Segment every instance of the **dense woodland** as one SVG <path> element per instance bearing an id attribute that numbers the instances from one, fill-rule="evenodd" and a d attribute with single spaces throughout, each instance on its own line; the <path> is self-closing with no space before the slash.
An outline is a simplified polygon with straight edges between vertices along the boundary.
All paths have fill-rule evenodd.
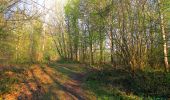
<path id="1" fill-rule="evenodd" d="M 61 100 L 65 99 L 82 100 L 93 100 L 98 98 L 102 100 L 125 100 L 129 99 L 136 100 L 142 99 L 150 100 L 154 100 L 157 98 L 167 100 L 170 98 L 170 68 L 169 64 L 170 58 L 170 1 L 168 0 L 68 0 L 62 7 L 59 0 L 54 7 L 48 8 L 45 2 L 50 2 L 47 0 L 41 0 L 44 2 L 40 4 L 39 0 L 0 0 L 0 100 L 8 97 L 6 96 L 16 90 L 10 89 L 14 84 L 21 83 L 20 72 L 22 77 L 30 69 L 36 77 L 37 73 L 34 73 L 34 68 L 43 70 L 42 74 L 47 74 L 49 70 L 46 70 L 46 67 L 30 67 L 33 66 L 52 66 L 51 69 L 55 73 L 60 73 L 80 82 L 83 90 L 90 91 L 86 94 L 77 94 L 76 90 L 68 88 L 65 86 L 62 80 L 69 80 L 61 78 L 61 83 L 59 85 L 64 92 L 69 92 L 73 97 L 65 96 L 53 93 L 46 90 L 37 96 L 32 95 L 31 100 L 56 100 L 59 96 Z M 17 100 L 28 100 L 19 94 L 18 93 Z M 38 90 L 41 86 L 43 89 L 43 82 L 39 81 L 37 86 Z M 7 79 L 8 71 L 12 72 L 12 76 L 19 75 L 11 79 L 11 73 Z M 56 74 L 49 75 L 53 79 L 57 78 Z M 15 68 L 11 66 L 20 66 Z M 57 84 L 56 80 L 52 80 Z M 28 97 L 26 93 L 24 97 Z"/>
<path id="2" fill-rule="evenodd" d="M 151 67 L 156 68 L 165 66 L 165 70 L 167 71 L 169 70 L 168 59 L 168 45 L 169 21 L 168 17 L 169 13 L 169 1 L 163 0 L 117 0 L 90 0 L 73 0 L 68 3 L 65 8 L 66 24 L 66 32 L 64 36 L 69 39 L 61 39 L 63 45 L 58 47 L 60 51 L 60 54 L 62 57 L 78 61 L 93 64 L 100 63 L 111 63 L 114 65 L 120 66 L 121 65 L 130 70 L 143 69 L 147 67 Z"/>

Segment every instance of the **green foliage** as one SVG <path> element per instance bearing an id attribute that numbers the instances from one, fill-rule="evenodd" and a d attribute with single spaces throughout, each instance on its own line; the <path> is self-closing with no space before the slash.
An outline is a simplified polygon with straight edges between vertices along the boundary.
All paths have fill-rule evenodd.
<path id="1" fill-rule="evenodd" d="M 58 63 L 65 64 L 71 64 L 75 63 L 75 62 L 69 59 L 59 59 L 61 60 L 57 61 Z"/>
<path id="2" fill-rule="evenodd" d="M 5 73 L 9 71 L 8 70 L 2 72 L 1 70 L 0 75 L 0 95 L 2 95 L 2 94 L 10 92 L 13 88 L 12 85 L 18 83 L 19 81 L 19 79 L 17 77 L 13 76 L 9 76 Z M 16 71 L 14 68 L 14 73 Z"/>
<path id="3" fill-rule="evenodd" d="M 166 73 L 153 70 L 152 68 L 158 69 L 164 65 L 164 56 L 167 56 L 164 51 L 163 45 L 167 41 L 163 41 L 162 35 L 169 33 L 170 17 L 169 18 L 170 4 L 170 0 L 160 0 L 160 5 L 158 0 L 81 0 L 69 0 L 64 9 L 65 13 L 61 18 L 57 16 L 58 20 L 52 19 L 55 20 L 49 29 L 43 22 L 39 16 L 31 16 L 30 19 L 25 21 L 26 16 L 29 17 L 27 12 L 18 8 L 13 12 L 7 12 L 11 14 L 10 21 L 4 21 L 9 19 L 3 18 L 3 14 L 0 14 L 0 39 L 0 63 L 8 62 L 12 63 L 38 63 L 40 62 L 51 63 L 52 57 L 56 57 L 58 52 L 61 57 L 60 61 L 58 58 L 58 63 L 63 64 L 71 64 L 81 62 L 92 65 L 97 63 L 101 66 L 106 66 L 107 61 L 117 65 L 123 69 L 128 69 L 128 72 L 124 70 L 111 69 L 112 66 L 106 67 L 101 67 L 102 71 L 97 70 L 91 73 L 86 77 L 84 85 L 97 96 L 101 99 L 116 99 L 117 95 L 121 99 L 135 99 L 141 96 L 151 99 L 153 97 L 166 97 L 170 95 L 170 73 Z M 5 76 L 5 72 L 0 72 L 0 94 L 6 93 L 10 91 L 10 86 L 18 82 L 20 80 L 16 77 Z M 55 63 L 53 67 L 56 71 L 60 72 L 64 75 L 70 77 L 77 72 L 82 72 L 85 71 L 71 66 L 67 68 L 63 67 L 56 67 Z M 0 12 L 4 10 L 8 2 L 9 1 L 4 0 L 0 2 Z M 24 70 L 16 69 L 9 70 L 14 73 L 22 73 Z M 56 59 L 52 61 L 56 63 Z M 140 71 L 136 70 L 140 68 Z M 24 20 L 19 20 L 24 18 Z M 133 71 L 133 73 L 128 73 Z"/>
<path id="4" fill-rule="evenodd" d="M 133 95 L 129 95 L 127 94 L 118 87 L 114 87 L 114 86 L 108 84 L 108 81 L 104 80 L 102 80 L 102 78 L 95 79 L 98 77 L 102 77 L 100 76 L 96 76 L 96 74 L 90 74 L 88 78 L 85 81 L 85 88 L 86 86 L 89 90 L 94 92 L 96 96 L 99 100 L 135 100 Z"/>
<path id="5" fill-rule="evenodd" d="M 0 94 L 2 94 L 10 92 L 12 88 L 11 85 L 12 85 L 19 82 L 17 78 L 6 77 L 2 79 L 0 79 L 0 85 L 1 83 L 0 88 Z"/>
<path id="6" fill-rule="evenodd" d="M 21 80 L 23 79 L 19 78 L 21 74 L 22 74 L 24 73 L 26 68 L 28 68 L 28 66 L 23 66 L 25 67 L 21 66 L 19 67 L 17 66 L 7 66 L 3 68 L 2 69 L 0 72 L 0 95 L 11 92 L 11 91 L 15 91 L 15 89 L 16 89 L 14 85 L 21 83 Z"/>
<path id="7" fill-rule="evenodd" d="M 102 71 L 98 71 L 91 73 L 86 77 L 85 84 L 91 90 L 97 95 L 101 97 L 105 96 L 105 95 L 109 97 L 113 96 L 120 97 L 124 100 L 125 99 L 127 99 L 127 97 L 136 100 L 137 98 L 135 97 L 144 98 L 151 100 L 155 98 L 168 98 L 170 91 L 170 75 L 169 73 L 157 72 L 151 71 L 153 72 L 141 71 L 137 72 L 134 78 L 130 74 L 122 70 L 104 70 Z"/>
<path id="8" fill-rule="evenodd" d="M 1 46 L 0 51 L 0 62 L 2 63 L 6 62 L 10 62 L 10 59 L 8 59 L 14 55 L 14 49 L 15 49 L 11 41 L 13 40 L 12 36 L 14 35 L 10 34 L 7 30 L 6 32 L 5 29 L 0 27 L 0 48 Z"/>
<path id="9" fill-rule="evenodd" d="M 159 72 L 138 72 L 135 77 L 135 78 L 129 81 L 132 83 L 130 87 L 131 87 L 136 94 L 141 95 L 147 96 L 162 97 L 168 98 L 168 97 L 170 94 L 170 73 L 165 73 L 161 72 L 157 71 Z"/>

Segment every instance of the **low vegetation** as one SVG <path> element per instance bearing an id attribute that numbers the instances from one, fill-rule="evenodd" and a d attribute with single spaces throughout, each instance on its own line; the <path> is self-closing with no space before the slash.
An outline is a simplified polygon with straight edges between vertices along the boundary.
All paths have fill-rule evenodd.
<path id="1" fill-rule="evenodd" d="M 170 26 L 170 0 L 0 0 L 0 100 L 158 100 L 166 100 L 170 99 L 170 68 L 169 64 L 170 56 L 169 50 L 170 44 L 169 40 Z"/>
<path id="2" fill-rule="evenodd" d="M 86 82 L 87 87 L 92 90 L 100 97 L 111 97 L 109 98 L 119 97 L 123 99 L 136 99 L 143 98 L 150 99 L 148 98 L 155 100 L 154 98 L 168 99 L 170 94 L 170 84 L 169 86 L 170 80 L 169 81 L 170 75 L 170 73 L 156 72 L 141 72 L 143 71 L 137 72 L 135 76 L 133 76 L 125 71 L 121 70 L 103 70 L 101 71 L 97 71 L 89 74 L 86 78 Z"/>

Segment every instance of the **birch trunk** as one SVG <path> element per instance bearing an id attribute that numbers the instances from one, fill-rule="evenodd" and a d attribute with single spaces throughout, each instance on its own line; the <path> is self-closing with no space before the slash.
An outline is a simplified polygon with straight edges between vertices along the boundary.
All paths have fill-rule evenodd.
<path id="1" fill-rule="evenodd" d="M 161 0 L 158 0 L 159 8 L 159 12 L 160 22 L 160 26 L 163 39 L 163 43 L 164 55 L 164 56 L 165 69 L 168 73 L 169 69 L 168 56 L 168 50 L 167 46 L 166 35 L 164 21 L 164 16 L 161 10 Z"/>

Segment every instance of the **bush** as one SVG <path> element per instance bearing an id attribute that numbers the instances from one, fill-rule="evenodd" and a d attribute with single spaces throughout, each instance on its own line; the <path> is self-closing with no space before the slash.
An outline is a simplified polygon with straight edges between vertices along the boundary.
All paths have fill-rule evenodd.
<path id="1" fill-rule="evenodd" d="M 162 72 L 138 72 L 134 78 L 131 78 L 131 85 L 130 83 L 131 90 L 133 90 L 136 94 L 140 95 L 161 97 L 170 97 L 170 73 L 166 73 L 166 74 Z"/>
<path id="2" fill-rule="evenodd" d="M 122 70 L 104 70 L 102 71 L 97 71 L 89 74 L 86 79 L 86 82 L 102 84 L 102 85 L 99 86 L 109 87 L 107 86 L 112 86 L 112 88 L 119 88 L 120 91 L 123 91 L 127 93 L 127 94 L 131 93 L 140 97 L 149 98 L 147 97 L 154 98 L 166 98 L 170 97 L 170 73 L 166 73 L 159 71 L 160 72 L 150 71 L 151 72 L 143 71 L 138 71 L 136 72 L 134 77 L 129 73 L 126 72 Z M 93 88 L 93 85 L 92 86 Z"/>

